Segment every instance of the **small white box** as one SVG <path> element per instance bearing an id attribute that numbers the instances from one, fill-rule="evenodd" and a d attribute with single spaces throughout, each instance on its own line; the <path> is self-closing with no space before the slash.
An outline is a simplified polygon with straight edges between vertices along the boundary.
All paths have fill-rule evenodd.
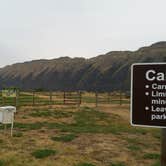
<path id="1" fill-rule="evenodd" d="M 9 111 L 3 111 L 3 115 L 2 122 L 4 124 L 9 124 L 13 123 L 14 113 L 15 112 Z"/>
<path id="2" fill-rule="evenodd" d="M 14 120 L 14 114 L 16 111 L 16 107 L 12 106 L 3 106 L 5 107 L 0 107 L 0 123 L 5 124 L 11 124 L 11 134 L 12 136 L 12 132 Z"/>

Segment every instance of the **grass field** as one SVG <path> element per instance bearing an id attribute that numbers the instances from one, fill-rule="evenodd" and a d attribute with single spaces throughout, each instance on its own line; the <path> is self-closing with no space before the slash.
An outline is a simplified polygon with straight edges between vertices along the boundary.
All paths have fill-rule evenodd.
<path id="1" fill-rule="evenodd" d="M 125 104 L 121 105 L 117 104 L 104 104 L 97 108 L 89 106 L 82 106 L 78 108 L 74 106 L 37 106 L 29 106 L 19 107 L 18 111 L 15 117 L 14 132 L 14 136 L 11 138 L 9 133 L 4 133 L 3 129 L 0 130 L 0 166 L 54 166 L 159 166 L 160 152 L 160 130 L 158 129 L 135 127 L 131 127 L 129 123 L 129 105 Z"/>

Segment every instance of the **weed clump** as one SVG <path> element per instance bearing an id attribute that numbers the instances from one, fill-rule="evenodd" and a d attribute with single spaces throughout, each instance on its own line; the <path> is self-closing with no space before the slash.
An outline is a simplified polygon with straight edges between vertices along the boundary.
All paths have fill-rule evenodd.
<path id="1" fill-rule="evenodd" d="M 35 151 L 32 153 L 32 157 L 33 155 L 34 157 L 39 159 L 48 157 L 49 156 L 54 155 L 58 152 L 57 151 L 50 149 L 40 149 Z"/>
<path id="2" fill-rule="evenodd" d="M 66 134 L 68 135 L 63 135 L 55 137 L 50 138 L 55 141 L 65 142 L 69 142 L 73 140 L 77 137 L 75 134 Z"/>
<path id="3" fill-rule="evenodd" d="M 147 153 L 142 157 L 145 159 L 159 159 L 160 157 L 160 155 L 156 153 Z"/>
<path id="4" fill-rule="evenodd" d="M 73 166 L 96 166 L 94 164 L 88 163 L 79 163 L 75 165 Z"/>

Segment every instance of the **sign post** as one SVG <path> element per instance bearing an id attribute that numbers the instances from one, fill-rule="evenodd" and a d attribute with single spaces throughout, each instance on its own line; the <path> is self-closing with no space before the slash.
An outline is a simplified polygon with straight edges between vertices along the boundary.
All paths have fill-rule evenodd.
<path id="1" fill-rule="evenodd" d="M 137 63 L 132 65 L 131 70 L 131 125 L 136 126 L 151 127 L 155 127 L 162 128 L 162 134 L 161 155 L 161 166 L 165 166 L 166 164 L 166 63 Z"/>
<path id="2" fill-rule="evenodd" d="M 161 150 L 161 166 L 165 166 L 166 164 L 166 130 L 164 127 L 162 130 L 162 137 Z"/>

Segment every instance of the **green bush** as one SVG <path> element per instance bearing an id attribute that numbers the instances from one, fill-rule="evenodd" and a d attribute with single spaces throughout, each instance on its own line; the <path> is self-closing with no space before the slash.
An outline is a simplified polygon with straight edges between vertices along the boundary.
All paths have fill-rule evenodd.
<path id="1" fill-rule="evenodd" d="M 22 137 L 24 135 L 20 132 L 17 132 L 13 134 L 13 137 Z"/>
<path id="2" fill-rule="evenodd" d="M 132 151 L 140 151 L 141 149 L 139 146 L 135 145 L 129 145 L 127 148 Z"/>
<path id="3" fill-rule="evenodd" d="M 66 134 L 68 135 L 63 135 L 55 137 L 50 138 L 55 141 L 69 142 L 73 140 L 77 137 L 75 134 Z"/>
<path id="4" fill-rule="evenodd" d="M 32 153 L 32 157 L 33 155 L 34 157 L 39 159 L 44 158 L 49 156 L 54 155 L 57 153 L 55 150 L 49 149 L 40 149 L 35 151 Z"/>
<path id="5" fill-rule="evenodd" d="M 125 166 L 125 164 L 121 162 L 116 162 L 118 163 L 113 163 L 109 166 Z"/>
<path id="6" fill-rule="evenodd" d="M 144 155 L 143 158 L 146 159 L 159 159 L 160 157 L 160 155 L 155 153 L 148 153 Z"/>
<path id="7" fill-rule="evenodd" d="M 5 166 L 5 162 L 2 160 L 0 160 L 0 166 Z"/>
<path id="8" fill-rule="evenodd" d="M 153 164 L 151 165 L 153 166 L 160 166 L 160 160 L 158 160 Z"/>

